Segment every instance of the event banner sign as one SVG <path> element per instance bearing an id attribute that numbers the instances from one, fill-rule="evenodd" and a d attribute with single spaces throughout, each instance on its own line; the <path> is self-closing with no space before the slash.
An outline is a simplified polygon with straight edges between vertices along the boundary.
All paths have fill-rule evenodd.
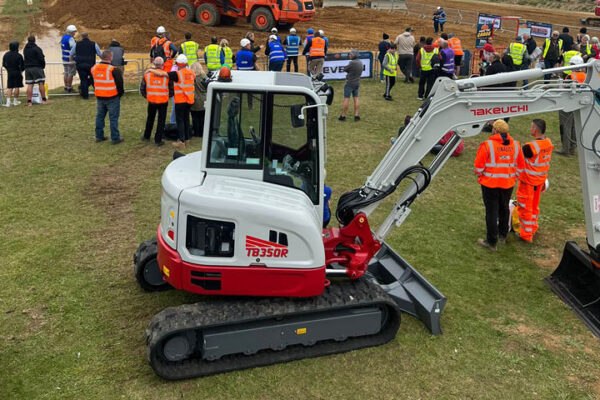
<path id="1" fill-rule="evenodd" d="M 552 32 L 552 24 L 542 23 L 530 21 L 525 22 L 530 29 L 530 34 L 532 37 L 549 38 Z"/>
<path id="2" fill-rule="evenodd" d="M 341 80 L 346 79 L 346 74 L 342 69 L 349 64 L 350 61 L 349 52 L 344 53 L 331 53 L 326 55 L 323 68 L 324 80 Z M 359 52 L 359 57 L 363 64 L 363 69 L 361 78 L 373 78 L 373 54 L 370 52 Z"/>
<path id="3" fill-rule="evenodd" d="M 478 24 L 486 24 L 491 27 L 492 24 L 494 24 L 494 29 L 496 30 L 501 28 L 501 16 L 489 14 L 481 13 L 479 13 L 478 20 Z"/>
<path id="4" fill-rule="evenodd" d="M 492 31 L 492 24 L 494 25 L 494 29 L 500 29 L 501 25 L 501 21 L 500 16 L 482 13 L 479 13 L 478 20 L 476 36 L 476 43 L 475 48 L 483 48 L 484 44 L 486 43 L 488 38 L 491 37 Z"/>
<path id="5" fill-rule="evenodd" d="M 491 24 L 489 25 L 485 23 L 479 23 L 477 27 L 476 42 L 475 48 L 483 48 L 488 39 L 491 37 Z"/>

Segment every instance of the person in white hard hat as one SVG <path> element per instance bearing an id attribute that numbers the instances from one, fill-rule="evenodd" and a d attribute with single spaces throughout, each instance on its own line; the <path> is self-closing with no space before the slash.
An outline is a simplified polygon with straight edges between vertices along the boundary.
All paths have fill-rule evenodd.
<path id="1" fill-rule="evenodd" d="M 282 41 L 278 34 L 278 32 L 277 28 L 273 27 L 269 36 L 268 36 L 266 41 L 265 50 L 269 47 L 270 37 L 270 36 L 275 35 L 280 44 Z"/>
<path id="2" fill-rule="evenodd" d="M 447 19 L 446 14 L 442 7 L 438 6 L 436 10 L 433 14 L 433 19 L 434 33 L 437 34 L 440 29 L 443 32 L 444 25 Z"/>
<path id="3" fill-rule="evenodd" d="M 319 33 L 322 39 L 325 40 L 326 46 L 329 47 L 329 44 L 328 39 L 325 35 L 324 31 L 320 29 L 319 28 Z"/>
<path id="4" fill-rule="evenodd" d="M 257 70 L 256 65 L 257 57 L 251 49 L 251 42 L 248 38 L 243 38 L 240 42 L 241 49 L 236 53 L 235 62 L 238 70 L 246 70 L 248 71 Z"/>
<path id="5" fill-rule="evenodd" d="M 62 37 L 60 43 L 62 55 L 62 59 L 64 70 L 64 91 L 69 93 L 73 92 L 72 84 L 74 75 L 76 74 L 76 69 L 75 64 L 71 55 L 71 51 L 75 48 L 76 44 L 74 37 L 77 32 L 77 28 L 73 25 L 69 25 L 66 29 L 66 33 Z"/>
<path id="6" fill-rule="evenodd" d="M 155 36 L 151 39 L 151 43 L 150 48 L 153 48 L 160 39 L 163 38 L 166 32 L 166 30 L 163 26 L 159 26 L 156 31 L 156 36 Z"/>
<path id="7" fill-rule="evenodd" d="M 287 72 L 290 72 L 290 68 L 292 61 L 294 65 L 294 72 L 298 72 L 298 59 L 299 51 L 301 43 L 301 38 L 296 35 L 296 28 L 291 28 L 289 32 L 290 33 L 286 38 L 284 42 L 285 49 L 287 54 L 286 69 Z"/>

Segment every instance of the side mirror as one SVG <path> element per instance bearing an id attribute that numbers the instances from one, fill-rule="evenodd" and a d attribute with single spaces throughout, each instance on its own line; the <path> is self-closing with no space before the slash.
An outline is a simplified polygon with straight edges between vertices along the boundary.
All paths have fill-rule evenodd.
<path id="1" fill-rule="evenodd" d="M 290 108 L 291 115 L 291 119 L 292 127 L 296 128 L 300 128 L 304 126 L 305 125 L 303 111 L 302 112 L 303 105 L 292 105 Z"/>

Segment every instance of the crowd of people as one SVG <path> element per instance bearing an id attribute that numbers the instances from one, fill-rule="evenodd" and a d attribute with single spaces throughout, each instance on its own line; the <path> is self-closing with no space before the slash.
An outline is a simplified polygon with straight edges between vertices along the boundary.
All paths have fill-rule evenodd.
<path id="1" fill-rule="evenodd" d="M 293 27 L 285 38 L 281 37 L 276 28 L 272 29 L 264 45 L 257 44 L 254 32 L 249 32 L 240 40 L 238 52 L 232 49 L 228 39 L 213 37 L 203 49 L 188 32 L 179 46 L 173 43 L 169 33 L 161 25 L 150 42 L 150 67 L 144 72 L 139 91 L 147 101 L 147 118 L 141 140 L 149 142 L 157 119 L 154 141 L 157 146 L 163 146 L 166 126 L 174 127 L 177 133 L 173 146 L 183 150 L 189 143 L 191 136 L 202 136 L 207 83 L 209 77 L 216 76 L 221 80 L 230 80 L 230 70 L 252 71 L 259 70 L 257 53 L 264 51 L 269 71 L 298 72 L 298 57 L 306 55 L 308 74 L 314 77 L 322 73 L 329 42 L 323 31 L 308 29 L 303 39 Z M 497 250 L 497 245 L 505 242 L 510 225 L 510 200 L 514 186 L 518 184 L 516 207 L 519 239 L 531 242 L 536 231 L 539 214 L 539 200 L 549 168 L 553 145 L 545 135 L 546 123 L 536 118 L 531 125 L 532 141 L 522 146 L 509 135 L 508 120 L 498 120 L 488 125 L 492 135 L 479 147 L 475 161 L 475 172 L 481 185 L 486 214 L 487 238 L 478 240 L 478 244 L 491 250 Z M 432 17 L 437 38 L 421 36 L 417 43 L 412 27 L 408 27 L 392 41 L 385 32 L 379 45 L 380 80 L 385 83 L 383 99 L 393 102 L 392 89 L 401 73 L 405 84 L 415 83 L 414 69 L 419 77 L 417 98 L 422 101 L 429 96 L 436 78 L 442 76 L 455 80 L 460 73 L 464 53 L 460 39 L 451 33 L 444 33 L 445 11 L 439 6 Z M 73 93 L 73 78 L 77 72 L 80 80 L 79 93 L 82 99 L 89 99 L 89 86 L 93 85 L 97 104 L 95 127 L 95 142 L 108 140 L 104 133 L 105 119 L 108 113 L 111 143 L 116 144 L 123 142 L 119 132 L 120 99 L 124 93 L 123 75 L 126 62 L 123 47 L 114 39 L 104 51 L 82 31 L 79 42 L 75 40 L 76 26 L 69 25 L 60 41 L 64 74 L 64 92 Z M 480 52 L 480 74 L 486 76 L 530 68 L 537 64 L 543 68 L 581 64 L 591 58 L 600 58 L 599 38 L 588 36 L 584 27 L 574 39 L 566 26 L 561 33 L 555 31 L 539 45 L 528 33 L 515 37 L 502 53 L 495 50 L 493 38 L 489 38 Z M 21 56 L 18 42 L 11 42 L 3 60 L 3 67 L 8 71 L 6 107 L 19 105 L 19 92 L 23 85 L 23 71 L 27 88 L 27 106 L 31 106 L 34 86 L 38 86 L 41 103 L 48 104 L 44 86 L 45 57 L 34 36 L 30 36 Z M 359 121 L 359 91 L 363 65 L 357 49 L 349 52 L 350 63 L 342 69 L 347 74 L 343 92 L 344 99 L 338 121 L 346 121 L 351 96 L 353 100 L 354 121 Z M 561 111 L 559 115 L 562 147 L 557 153 L 566 156 L 574 154 L 575 142 L 573 114 Z M 563 72 L 562 79 L 583 82 L 586 74 L 575 70 Z M 167 111 L 170 101 L 172 105 L 170 121 L 167 125 Z M 517 86 L 518 82 L 512 82 L 507 86 Z"/>

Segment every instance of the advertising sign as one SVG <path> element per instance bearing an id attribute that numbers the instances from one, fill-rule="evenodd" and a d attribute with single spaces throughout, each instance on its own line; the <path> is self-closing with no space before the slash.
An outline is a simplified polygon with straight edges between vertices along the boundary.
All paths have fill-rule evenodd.
<path id="1" fill-rule="evenodd" d="M 492 30 L 491 29 L 491 24 L 482 23 L 478 23 L 477 29 L 476 40 L 475 48 L 483 48 L 489 37 L 491 37 Z"/>
<path id="2" fill-rule="evenodd" d="M 528 24 L 520 24 L 518 28 L 518 36 L 524 36 L 522 35 L 527 34 L 531 35 L 531 28 L 526 25 Z"/>
<path id="3" fill-rule="evenodd" d="M 350 63 L 349 51 L 344 53 L 331 53 L 326 55 L 323 68 L 324 80 L 341 80 L 346 79 L 346 74 L 343 70 L 343 68 Z M 370 52 L 359 52 L 359 57 L 363 65 L 363 70 L 361 78 L 373 78 L 373 54 Z"/>
<path id="4" fill-rule="evenodd" d="M 552 32 L 552 24 L 542 23 L 530 21 L 525 22 L 530 29 L 530 34 L 532 37 L 549 38 Z"/>
<path id="5" fill-rule="evenodd" d="M 483 24 L 487 25 L 491 27 L 492 23 L 494 24 L 494 30 L 500 29 L 502 20 L 501 21 L 501 16 L 489 14 L 481 13 L 479 13 L 478 20 L 478 24 Z"/>

